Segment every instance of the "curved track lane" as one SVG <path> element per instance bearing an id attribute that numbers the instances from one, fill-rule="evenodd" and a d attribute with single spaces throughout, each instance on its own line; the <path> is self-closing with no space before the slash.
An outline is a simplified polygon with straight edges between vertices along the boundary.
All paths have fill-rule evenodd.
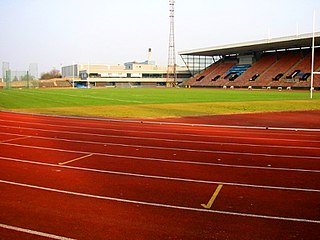
<path id="1" fill-rule="evenodd" d="M 67 118 L 8 113 L 0 112 L 0 187 L 3 198 L 0 202 L 0 236 L 4 239 L 10 239 L 14 236 L 24 239 L 40 239 L 47 234 L 61 238 L 82 239 L 226 239 L 316 239 L 319 234 L 320 214 L 320 167 L 319 163 L 320 137 L 316 129 L 293 131 L 285 129 L 275 130 L 260 128 L 238 128 L 198 125 L 148 123 L 136 121 L 120 121 L 93 119 Z"/>

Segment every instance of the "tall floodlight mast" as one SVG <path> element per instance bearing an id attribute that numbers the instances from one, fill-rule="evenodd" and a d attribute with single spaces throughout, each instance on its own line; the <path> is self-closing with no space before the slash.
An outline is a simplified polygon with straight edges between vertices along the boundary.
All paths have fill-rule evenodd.
<path id="1" fill-rule="evenodd" d="M 170 16 L 169 14 L 170 20 L 170 24 L 169 43 L 168 59 L 167 76 L 167 86 L 175 86 L 176 84 L 177 77 L 176 70 L 176 64 L 175 45 L 174 26 L 174 8 L 175 0 L 169 0 L 169 6 Z"/>

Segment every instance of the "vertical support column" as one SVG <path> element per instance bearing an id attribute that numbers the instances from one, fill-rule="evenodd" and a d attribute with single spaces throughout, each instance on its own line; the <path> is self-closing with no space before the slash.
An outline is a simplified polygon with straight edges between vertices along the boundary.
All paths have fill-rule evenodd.
<path id="1" fill-rule="evenodd" d="M 311 72 L 311 76 L 310 97 L 312 100 L 313 96 L 313 91 L 314 75 L 314 55 L 315 49 L 314 51 L 315 43 L 315 23 L 316 13 L 314 9 L 313 22 L 313 29 L 312 46 L 312 55 Z"/>
<path id="2" fill-rule="evenodd" d="M 169 18 L 170 16 L 170 24 L 169 43 L 168 59 L 167 76 L 167 87 L 170 86 L 175 86 L 176 84 L 177 79 L 176 66 L 176 60 L 175 45 L 174 26 L 174 8 L 175 0 L 170 0 L 169 2 L 170 10 L 169 8 L 170 13 Z"/>

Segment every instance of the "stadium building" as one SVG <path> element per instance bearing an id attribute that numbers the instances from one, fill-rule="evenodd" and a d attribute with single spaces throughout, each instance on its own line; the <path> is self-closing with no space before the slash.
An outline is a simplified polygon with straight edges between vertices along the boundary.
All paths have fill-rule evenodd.
<path id="1" fill-rule="evenodd" d="M 229 87 L 246 88 L 289 88 L 306 89 L 311 87 L 311 80 L 312 50 L 313 34 L 300 35 L 235 44 L 179 52 L 189 71 L 192 77 L 182 84 L 194 87 L 208 87 L 225 88 Z M 320 72 L 320 33 L 315 33 L 314 72 Z M 320 75 L 314 74 L 314 88 L 320 89 Z"/>
<path id="2" fill-rule="evenodd" d="M 150 87 L 165 86 L 173 81 L 173 79 L 167 79 L 167 67 L 163 67 L 155 65 L 155 62 L 151 60 L 151 49 L 148 50 L 148 60 L 141 62 L 128 62 L 123 65 L 90 64 L 78 64 L 62 67 L 62 78 L 70 79 L 68 80 L 74 82 L 75 86 L 82 86 L 111 87 Z M 178 84 L 190 78 L 191 74 L 186 66 L 177 66 L 177 82 Z"/>

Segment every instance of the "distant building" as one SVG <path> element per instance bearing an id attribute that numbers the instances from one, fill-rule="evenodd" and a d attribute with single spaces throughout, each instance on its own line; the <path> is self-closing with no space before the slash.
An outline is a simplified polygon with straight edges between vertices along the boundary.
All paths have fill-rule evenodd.
<path id="1" fill-rule="evenodd" d="M 101 87 L 105 86 L 114 87 L 151 86 L 165 86 L 168 84 L 172 84 L 173 79 L 167 79 L 167 67 L 163 67 L 155 65 L 155 62 L 151 60 L 151 49 L 149 49 L 148 56 L 148 60 L 143 62 L 128 62 L 123 65 L 92 64 L 78 64 L 62 67 L 62 77 L 65 78 L 74 79 L 76 84 L 88 84 Z M 187 67 L 183 67 L 177 66 L 177 83 L 180 83 L 190 78 L 191 75 Z"/>

